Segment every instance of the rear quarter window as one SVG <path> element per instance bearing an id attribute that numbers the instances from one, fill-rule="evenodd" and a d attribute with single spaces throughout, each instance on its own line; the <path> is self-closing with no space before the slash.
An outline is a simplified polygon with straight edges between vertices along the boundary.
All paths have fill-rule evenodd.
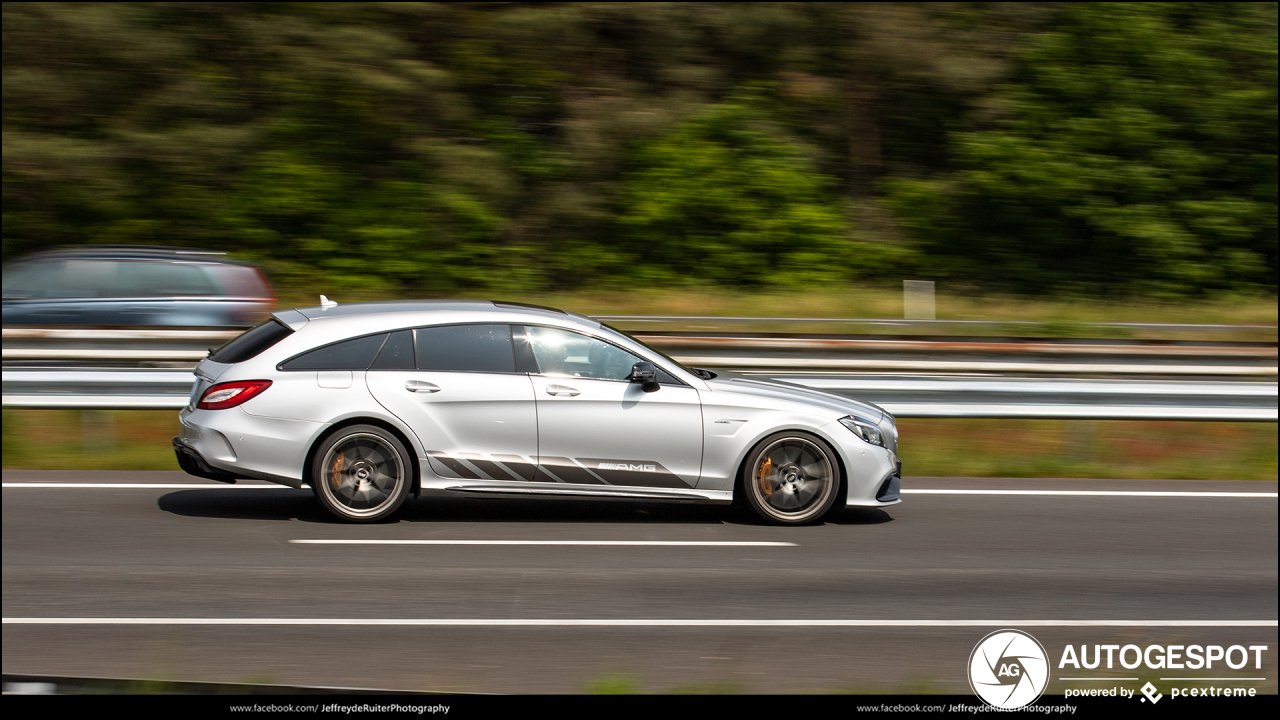
<path id="1" fill-rule="evenodd" d="M 338 342 L 309 351 L 282 362 L 278 367 L 283 371 L 331 370 L 367 370 L 377 355 L 387 337 L 387 332 Z"/>
<path id="2" fill-rule="evenodd" d="M 291 329 L 273 318 L 252 328 L 220 347 L 210 354 L 209 359 L 217 363 L 233 364 L 245 361 L 255 357 L 293 333 Z"/>

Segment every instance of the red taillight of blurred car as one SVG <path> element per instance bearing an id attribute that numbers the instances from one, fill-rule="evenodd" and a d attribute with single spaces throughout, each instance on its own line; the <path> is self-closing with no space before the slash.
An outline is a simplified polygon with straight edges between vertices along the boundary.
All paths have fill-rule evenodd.
<path id="1" fill-rule="evenodd" d="M 231 408 L 237 406 L 262 393 L 271 385 L 273 381 L 263 380 L 246 381 L 222 383 L 216 384 L 206 390 L 197 405 L 197 409 L 213 410 Z"/>

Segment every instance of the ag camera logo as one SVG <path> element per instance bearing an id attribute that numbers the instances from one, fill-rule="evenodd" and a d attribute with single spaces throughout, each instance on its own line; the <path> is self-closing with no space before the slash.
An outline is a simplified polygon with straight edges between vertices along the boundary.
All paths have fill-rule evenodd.
<path id="1" fill-rule="evenodd" d="M 1049 667 L 1046 650 L 1033 636 L 1018 630 L 1007 629 L 990 633 L 976 645 L 971 655 L 968 667 L 968 676 L 971 688 L 976 695 L 991 706 L 1005 710 L 1012 710 L 1026 706 L 1039 698 L 1047 686 Z"/>

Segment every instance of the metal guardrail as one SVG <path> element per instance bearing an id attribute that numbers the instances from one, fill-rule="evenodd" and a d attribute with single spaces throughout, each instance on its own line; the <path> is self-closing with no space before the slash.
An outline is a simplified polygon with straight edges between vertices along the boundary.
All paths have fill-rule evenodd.
<path id="1" fill-rule="evenodd" d="M 1074 374 L 1096 375 L 1195 376 L 1276 376 L 1278 368 L 1238 365 L 1179 365 L 971 361 L 826 358 L 788 358 L 741 356 L 698 356 L 674 355 L 678 361 L 687 365 L 738 371 L 772 369 L 776 372 L 793 370 L 889 371 L 939 373 L 984 373 L 1069 375 Z"/>
<path id="2" fill-rule="evenodd" d="M 637 335 L 688 364 L 765 376 L 874 402 L 902 417 L 986 417 L 1277 421 L 1276 350 L 1275 343 L 1123 343 L 1104 341 L 1028 341 L 993 338 L 935 340 L 826 336 L 752 336 L 678 332 Z M 239 329 L 99 329 L 4 328 L 4 407 L 178 409 L 187 403 L 193 379 L 189 369 L 213 347 L 241 333 Z M 600 319 L 697 320 L 689 317 L 613 316 Z M 768 318 L 772 321 L 847 321 L 829 318 Z M 876 321 L 889 322 L 967 323 L 971 321 Z M 143 363 L 170 367 L 145 369 Z M 713 318 L 752 321 L 762 318 Z"/>
<path id="3" fill-rule="evenodd" d="M 1086 381 L 1063 379 L 963 378 L 783 373 L 753 373 L 819 390 L 873 402 L 902 417 L 1154 419 L 1258 421 L 1277 421 L 1277 385 L 1273 383 L 1241 382 L 1135 381 Z M 10 370 L 3 372 L 3 402 L 5 407 L 179 409 L 188 403 L 193 381 L 192 373 L 179 370 Z"/>
<path id="4" fill-rule="evenodd" d="M 810 323 L 860 325 L 890 327 L 962 329 L 982 327 L 1005 328 L 1033 328 L 1051 326 L 1053 322 L 1041 321 L 991 320 L 860 318 L 724 316 L 661 316 L 639 315 L 592 315 L 593 319 L 605 322 L 705 322 L 806 324 Z M 1207 324 L 1183 323 L 1115 322 L 1082 321 L 1068 324 L 1083 327 L 1112 328 L 1143 330 L 1230 332 L 1244 330 L 1277 331 L 1278 326 L 1257 324 Z"/>
<path id="5" fill-rule="evenodd" d="M 816 370 L 957 373 L 991 373 L 1032 375 L 1270 377 L 1277 375 L 1277 349 L 1274 343 L 1111 342 L 1099 340 L 1030 341 L 1004 338 L 926 339 L 879 338 L 863 336 L 773 335 L 738 335 L 678 333 L 636 333 L 637 337 L 688 364 L 735 370 L 805 371 Z"/>
<path id="6" fill-rule="evenodd" d="M 752 336 L 686 333 L 637 333 L 637 337 L 687 363 L 727 369 L 814 370 L 997 373 L 1065 375 L 1277 376 L 1275 343 L 1124 343 L 1100 341 L 1032 341 L 973 338 L 958 340 L 885 339 L 856 336 Z M 212 348 L 239 334 L 238 330 L 4 328 L 3 358 L 6 366 L 43 361 L 84 364 L 192 366 Z"/>
<path id="7" fill-rule="evenodd" d="M 192 366 L 207 355 L 210 350 L 241 334 L 244 329 L 168 329 L 136 328 L 120 329 L 5 327 L 3 331 L 2 357 L 5 362 L 46 360 L 92 362 L 182 362 Z"/>

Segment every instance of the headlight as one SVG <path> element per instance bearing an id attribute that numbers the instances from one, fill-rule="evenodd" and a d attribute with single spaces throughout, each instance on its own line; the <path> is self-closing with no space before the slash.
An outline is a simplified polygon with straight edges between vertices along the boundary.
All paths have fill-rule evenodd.
<path id="1" fill-rule="evenodd" d="M 874 445 L 883 447 L 885 444 L 879 426 L 877 424 L 856 416 L 847 416 L 840 419 L 839 422 L 867 443 Z"/>

